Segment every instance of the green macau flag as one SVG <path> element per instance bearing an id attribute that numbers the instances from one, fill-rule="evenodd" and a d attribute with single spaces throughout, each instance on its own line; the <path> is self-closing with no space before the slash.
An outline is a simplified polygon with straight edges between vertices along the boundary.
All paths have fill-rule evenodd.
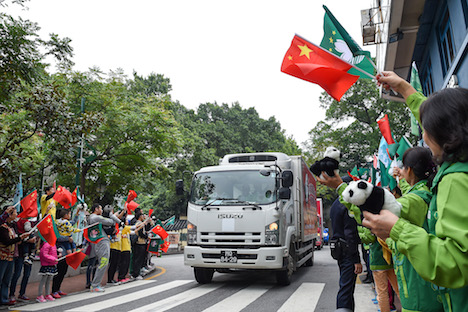
<path id="1" fill-rule="evenodd" d="M 417 67 L 414 61 L 413 60 L 411 71 L 410 83 L 417 92 L 423 93 L 423 90 L 421 84 Z M 419 125 L 417 120 L 412 113 L 410 113 L 411 117 L 411 134 L 418 136 L 420 135 L 419 129 Z"/>
<path id="2" fill-rule="evenodd" d="M 323 6 L 326 12 L 324 18 L 324 34 L 320 46 L 325 49 L 373 76 L 374 76 L 374 67 L 370 61 L 370 52 L 362 50 L 360 47 L 348 33 L 333 15 L 326 6 Z M 354 68 L 351 68 L 347 73 L 360 76 L 360 78 L 371 79 L 371 77 L 361 72 Z"/>

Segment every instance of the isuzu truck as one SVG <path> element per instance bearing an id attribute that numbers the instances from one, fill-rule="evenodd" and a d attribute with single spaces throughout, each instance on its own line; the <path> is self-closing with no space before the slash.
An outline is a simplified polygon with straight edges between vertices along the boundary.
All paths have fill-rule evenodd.
<path id="1" fill-rule="evenodd" d="M 316 203 L 316 184 L 313 176 L 301 156 L 289 156 L 283 153 L 269 153 L 226 154 L 217 166 L 205 167 L 194 173 L 190 191 L 187 212 L 187 245 L 184 250 L 184 264 L 193 267 L 195 278 L 199 283 L 210 283 L 215 272 L 226 272 L 238 270 L 270 270 L 275 273 L 277 282 L 282 285 L 290 284 L 293 272 L 300 266 L 312 266 L 314 261 L 314 249 L 318 235 L 319 226 Z M 179 194 L 183 193 L 183 181 L 178 181 L 176 188 Z"/>

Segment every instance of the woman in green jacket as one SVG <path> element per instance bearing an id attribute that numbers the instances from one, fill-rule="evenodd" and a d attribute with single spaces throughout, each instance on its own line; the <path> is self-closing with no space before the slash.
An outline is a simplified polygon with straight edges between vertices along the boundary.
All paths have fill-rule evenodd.
<path id="1" fill-rule="evenodd" d="M 444 311 L 468 311 L 468 150 L 468 89 L 458 88 L 441 90 L 427 99 L 419 93 L 407 82 L 392 72 L 383 72 L 378 78 L 378 82 L 386 88 L 390 88 L 403 95 L 409 107 L 422 126 L 424 140 L 431 150 L 436 161 L 441 165 L 435 177 L 431 189 L 432 195 L 427 216 L 429 233 L 419 226 L 412 224 L 405 218 L 396 216 L 388 211 L 384 210 L 377 216 L 364 211 L 363 225 L 370 228 L 376 235 L 384 239 L 388 237 L 392 238 L 398 250 L 407 257 L 419 275 L 426 280 L 432 282 L 437 292 L 437 299 L 444 304 Z"/>
<path id="2" fill-rule="evenodd" d="M 429 188 L 436 173 L 436 167 L 432 159 L 432 155 L 429 149 L 421 147 L 414 147 L 407 150 L 402 157 L 403 169 L 398 169 L 394 170 L 396 175 L 400 177 L 400 181 L 399 186 L 402 192 L 403 198 L 409 194 L 418 194 L 425 201 L 418 204 L 413 204 L 408 211 L 402 215 L 413 224 L 420 226 L 429 232 L 427 219 L 428 205 L 432 197 Z M 443 306 L 437 299 L 437 294 L 432 283 L 426 281 L 420 277 L 407 257 L 398 250 L 394 241 L 390 237 L 386 242 L 392 250 L 394 266 L 400 292 L 400 299 L 402 307 L 402 312 L 412 312 L 416 311 L 427 312 L 434 312 L 443 311 Z"/>

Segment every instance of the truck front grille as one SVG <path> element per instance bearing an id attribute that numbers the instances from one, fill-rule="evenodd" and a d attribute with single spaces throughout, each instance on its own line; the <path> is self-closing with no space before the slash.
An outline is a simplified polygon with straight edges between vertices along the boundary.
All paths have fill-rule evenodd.
<path id="1" fill-rule="evenodd" d="M 258 248 L 261 241 L 261 232 L 238 232 L 234 233 L 224 232 L 201 232 L 200 235 L 201 243 L 204 247 L 211 248 Z"/>

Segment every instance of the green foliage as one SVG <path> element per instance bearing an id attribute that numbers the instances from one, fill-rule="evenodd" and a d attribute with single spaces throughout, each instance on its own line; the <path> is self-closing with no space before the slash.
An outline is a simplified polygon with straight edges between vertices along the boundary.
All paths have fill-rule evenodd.
<path id="1" fill-rule="evenodd" d="M 10 16 L 0 13 L 0 56 L 0 122 L 0 194 L 2 202 L 12 197 L 13 187 L 17 182 L 20 172 L 24 174 L 23 182 L 25 190 L 36 188 L 41 184 L 41 170 L 49 165 L 51 145 L 59 146 L 65 151 L 70 149 L 76 141 L 69 138 L 89 127 L 89 123 L 76 118 L 71 111 L 64 94 L 55 78 L 48 75 L 44 69 L 49 65 L 44 62 L 46 55 L 51 54 L 60 62 L 71 64 L 70 59 L 72 50 L 68 43 L 69 39 L 60 39 L 54 35 L 47 42 L 37 37 L 39 27 L 34 23 L 20 19 L 16 20 Z"/>

